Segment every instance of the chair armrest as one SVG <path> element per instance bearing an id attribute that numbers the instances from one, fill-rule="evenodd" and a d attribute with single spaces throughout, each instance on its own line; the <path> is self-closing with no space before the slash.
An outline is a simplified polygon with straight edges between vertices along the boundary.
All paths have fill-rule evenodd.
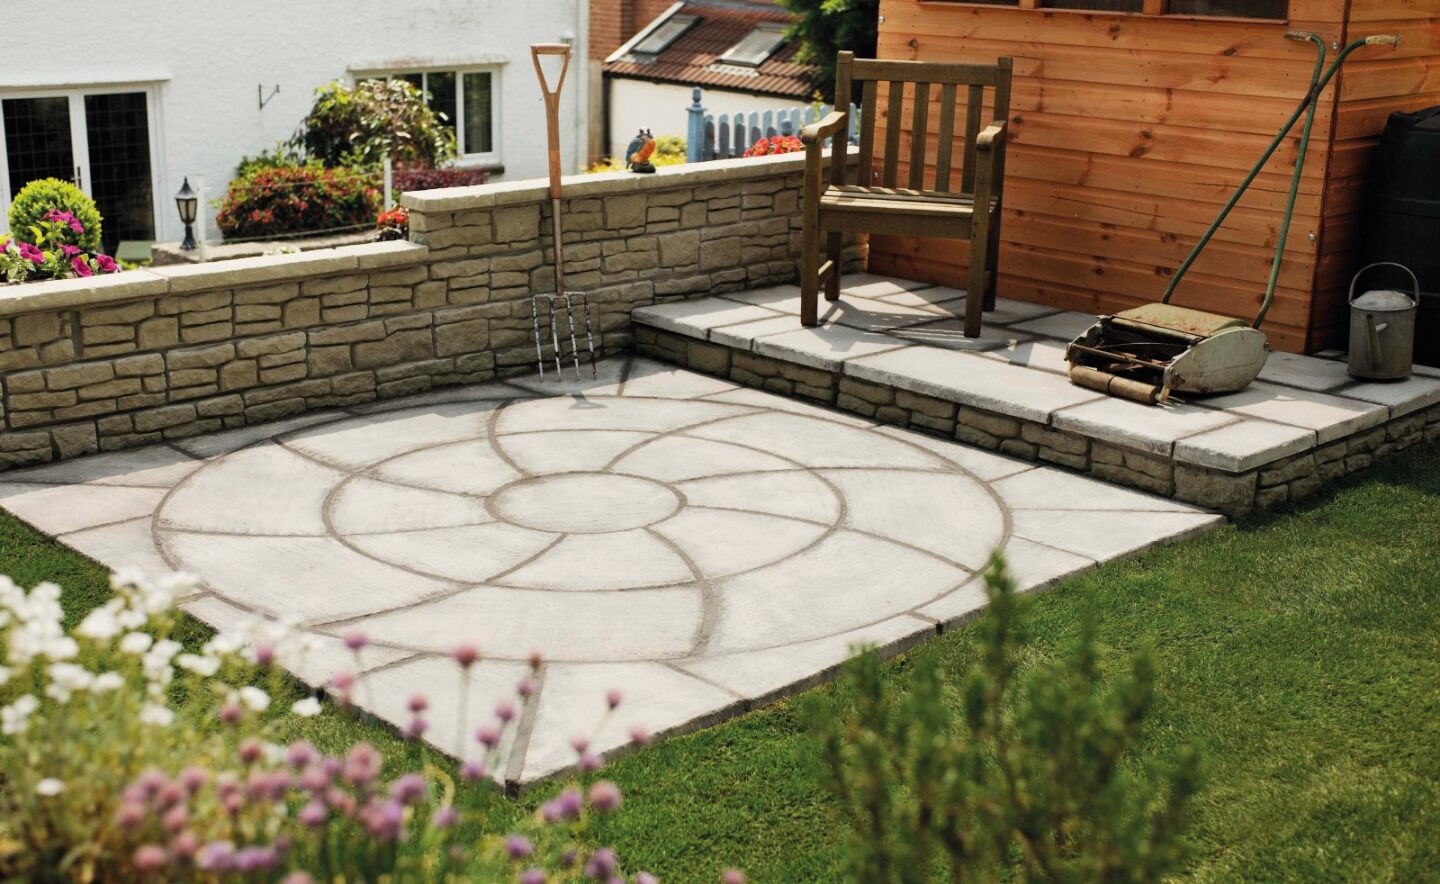
<path id="1" fill-rule="evenodd" d="M 825 138 L 831 137 L 847 120 L 848 112 L 832 111 L 819 122 L 802 128 L 800 139 L 804 144 L 818 144 Z"/>
<path id="2" fill-rule="evenodd" d="M 995 121 L 978 134 L 976 142 L 977 151 L 990 151 L 993 147 L 1003 145 L 1008 132 L 1008 124 L 1004 121 Z"/>

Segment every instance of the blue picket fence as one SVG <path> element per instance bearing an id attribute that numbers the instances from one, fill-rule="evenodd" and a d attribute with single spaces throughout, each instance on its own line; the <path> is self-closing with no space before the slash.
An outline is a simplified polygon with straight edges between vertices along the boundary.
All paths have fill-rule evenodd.
<path id="1" fill-rule="evenodd" d="M 761 137 L 797 135 L 804 126 L 817 122 L 833 109 L 831 105 L 809 106 L 802 108 L 785 108 L 772 111 L 713 115 L 708 113 L 701 102 L 702 90 L 696 86 L 692 92 L 692 105 L 688 108 L 687 161 L 694 162 L 739 157 Z M 852 103 L 849 107 L 848 141 L 852 144 L 859 144 L 859 108 Z"/>

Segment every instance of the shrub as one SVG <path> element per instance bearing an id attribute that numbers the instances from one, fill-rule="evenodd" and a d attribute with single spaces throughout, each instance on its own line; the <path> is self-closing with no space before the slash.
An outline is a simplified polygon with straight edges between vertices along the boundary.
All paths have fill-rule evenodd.
<path id="1" fill-rule="evenodd" d="M 72 183 L 54 178 L 32 180 L 16 194 L 8 213 L 9 228 L 13 236 L 20 238 L 28 233 L 35 239 L 39 240 L 41 234 L 32 231 L 49 212 L 57 210 L 71 214 L 83 229 L 65 237 L 64 242 L 91 253 L 98 253 L 102 250 L 101 217 L 93 200 Z"/>
<path id="2" fill-rule="evenodd" d="M 303 121 L 292 144 L 327 167 L 379 165 L 387 154 L 398 164 L 434 167 L 449 161 L 456 154 L 455 133 L 444 125 L 443 116 L 429 108 L 421 91 L 404 80 L 365 80 L 351 88 L 335 81 L 318 88 L 311 111 Z"/>
<path id="3" fill-rule="evenodd" d="M 832 100 L 835 86 L 835 64 L 838 50 L 852 50 L 860 58 L 873 58 L 877 52 L 879 0 L 780 0 L 779 5 L 791 13 L 793 22 L 786 37 L 802 41 L 796 61 L 817 66 L 816 84 L 828 100 Z"/>
<path id="4" fill-rule="evenodd" d="M 243 156 L 237 165 L 234 173 L 236 178 L 242 178 L 254 172 L 281 167 L 290 167 L 303 164 L 305 160 L 304 156 L 289 143 L 284 141 L 276 143 L 272 148 L 263 150 L 254 156 Z"/>
<path id="5" fill-rule="evenodd" d="M 748 149 L 744 152 L 743 157 L 750 157 L 803 152 L 805 147 L 797 136 L 778 136 L 764 137 L 759 139 Z"/>
<path id="6" fill-rule="evenodd" d="M 278 236 L 369 227 L 380 207 L 381 194 L 377 177 L 366 171 L 350 169 L 327 169 L 315 163 L 300 165 L 283 165 L 257 169 L 231 181 L 216 217 L 217 226 L 228 239 Z"/>
<path id="7" fill-rule="evenodd" d="M 392 173 L 392 186 L 395 193 L 452 187 L 471 186 L 485 183 L 490 174 L 488 170 L 469 168 L 431 168 L 410 166 L 393 168 Z"/>
<path id="8" fill-rule="evenodd" d="M 177 574 L 152 582 L 133 575 L 115 575 L 114 597 L 65 634 L 59 587 L 46 583 L 26 592 L 0 577 L 0 638 L 7 657 L 0 671 L 0 765 L 0 875 L 7 880 L 127 880 L 276 881 L 296 882 L 434 880 L 545 880 L 549 872 L 608 880 L 620 873 L 614 851 L 577 842 L 596 816 L 616 812 L 622 803 L 618 786 L 595 777 L 603 763 L 576 740 L 576 776 L 532 819 L 507 835 L 488 827 L 484 809 L 497 792 L 488 772 L 505 770 L 501 749 L 537 697 L 534 676 L 540 660 L 478 729 L 456 781 L 431 765 L 385 779 L 381 754 L 364 742 L 327 756 L 302 739 L 280 746 L 269 739 L 289 717 L 326 714 L 318 697 L 272 705 L 287 689 L 281 665 L 297 665 L 312 649 L 310 636 L 263 620 L 212 638 L 192 654 L 173 636 L 181 618 L 173 604 L 196 588 L 192 579 Z M 344 671 L 329 686 L 342 712 L 369 683 Z M 454 650 L 459 696 L 467 698 L 477 651 L 467 646 Z M 416 740 L 426 731 L 427 700 L 409 697 L 405 740 Z M 366 637 L 352 632 L 343 638 L 358 662 Z M 615 710 L 622 698 L 613 691 L 595 701 Z M 470 727 L 463 705 L 458 719 L 462 736 Z"/>
<path id="9" fill-rule="evenodd" d="M 86 251 L 71 242 L 86 236 L 86 228 L 74 214 L 53 208 L 28 228 L 33 242 L 0 238 L 0 282 L 19 283 L 30 279 L 39 280 L 82 277 L 119 272 L 121 268 L 110 256 Z"/>
<path id="10" fill-rule="evenodd" d="M 926 882 L 947 875 L 954 880 L 1151 881 L 1163 879 L 1181 863 L 1186 808 L 1196 788 L 1194 753 L 1184 749 L 1167 769 L 1136 770 L 1127 757 L 1153 700 L 1153 672 L 1147 651 L 1132 657 L 1128 672 L 1103 689 L 1092 622 L 1086 621 L 1070 659 L 1021 671 L 1020 661 L 1030 654 L 1013 582 L 997 554 L 984 576 L 991 607 L 982 624 L 981 660 L 970 673 L 959 715 L 944 691 L 935 655 L 923 654 L 913 661 L 906 691 L 899 698 L 886 691 L 876 656 L 869 651 L 848 664 L 846 706 L 816 704 L 811 708 L 825 782 L 849 828 L 846 855 L 850 879 L 869 882 Z"/>

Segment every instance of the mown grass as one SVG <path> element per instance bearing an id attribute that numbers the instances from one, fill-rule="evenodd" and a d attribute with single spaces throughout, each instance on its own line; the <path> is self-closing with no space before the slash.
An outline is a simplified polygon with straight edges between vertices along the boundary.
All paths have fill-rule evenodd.
<path id="1" fill-rule="evenodd" d="M 1440 449 L 1428 445 L 1294 508 L 1222 528 L 1191 541 L 1100 567 L 1034 599 L 1028 608 L 1035 660 L 1053 657 L 1070 644 L 1086 607 L 1093 607 L 1106 661 L 1114 667 L 1143 642 L 1155 647 L 1158 699 L 1137 761 L 1165 757 L 1180 743 L 1196 745 L 1205 761 L 1205 786 L 1193 806 L 1191 877 L 1197 880 L 1331 881 L 1436 879 L 1440 874 L 1440 690 Z M 630 868 L 649 868 L 670 881 L 715 880 L 724 866 L 741 866 L 757 881 L 823 881 L 838 878 L 840 839 L 825 798 L 802 759 L 808 740 L 794 700 L 621 758 L 606 771 L 625 790 L 626 809 L 597 828 L 596 838 L 615 846 Z M 77 618 L 106 595 L 104 570 L 5 516 L 0 519 L 0 569 L 26 586 L 46 578 L 63 584 L 69 617 Z M 401 743 L 389 730 L 330 713 L 288 727 L 332 751 L 360 738 L 376 743 L 396 767 L 427 760 L 453 772 L 445 758 Z M 936 655 L 957 689 L 977 653 L 973 627 L 966 626 L 886 665 L 887 676 L 899 689 L 917 654 Z M 533 809 L 554 787 L 541 787 L 515 801 L 491 802 L 498 826 Z"/>

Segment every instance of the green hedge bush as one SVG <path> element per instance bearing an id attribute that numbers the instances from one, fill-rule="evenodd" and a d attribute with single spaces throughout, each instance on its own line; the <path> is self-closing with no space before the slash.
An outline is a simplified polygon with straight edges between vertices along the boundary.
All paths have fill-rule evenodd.
<path id="1" fill-rule="evenodd" d="M 66 238 L 67 243 L 96 254 L 101 251 L 101 217 L 93 200 L 72 183 L 54 178 L 31 180 L 14 198 L 8 214 L 8 222 L 11 235 L 22 241 L 29 241 L 33 236 L 31 228 L 39 228 L 41 221 L 49 211 L 57 210 L 72 213 L 85 230 Z"/>
<path id="2" fill-rule="evenodd" d="M 404 80 L 365 80 L 351 88 L 336 80 L 317 89 L 313 106 L 292 143 L 294 147 L 303 149 L 306 155 L 328 167 L 378 165 L 390 154 L 397 165 L 437 167 L 452 159 L 456 153 L 455 135 L 444 124 L 443 117 L 426 105 L 424 93 Z"/>

